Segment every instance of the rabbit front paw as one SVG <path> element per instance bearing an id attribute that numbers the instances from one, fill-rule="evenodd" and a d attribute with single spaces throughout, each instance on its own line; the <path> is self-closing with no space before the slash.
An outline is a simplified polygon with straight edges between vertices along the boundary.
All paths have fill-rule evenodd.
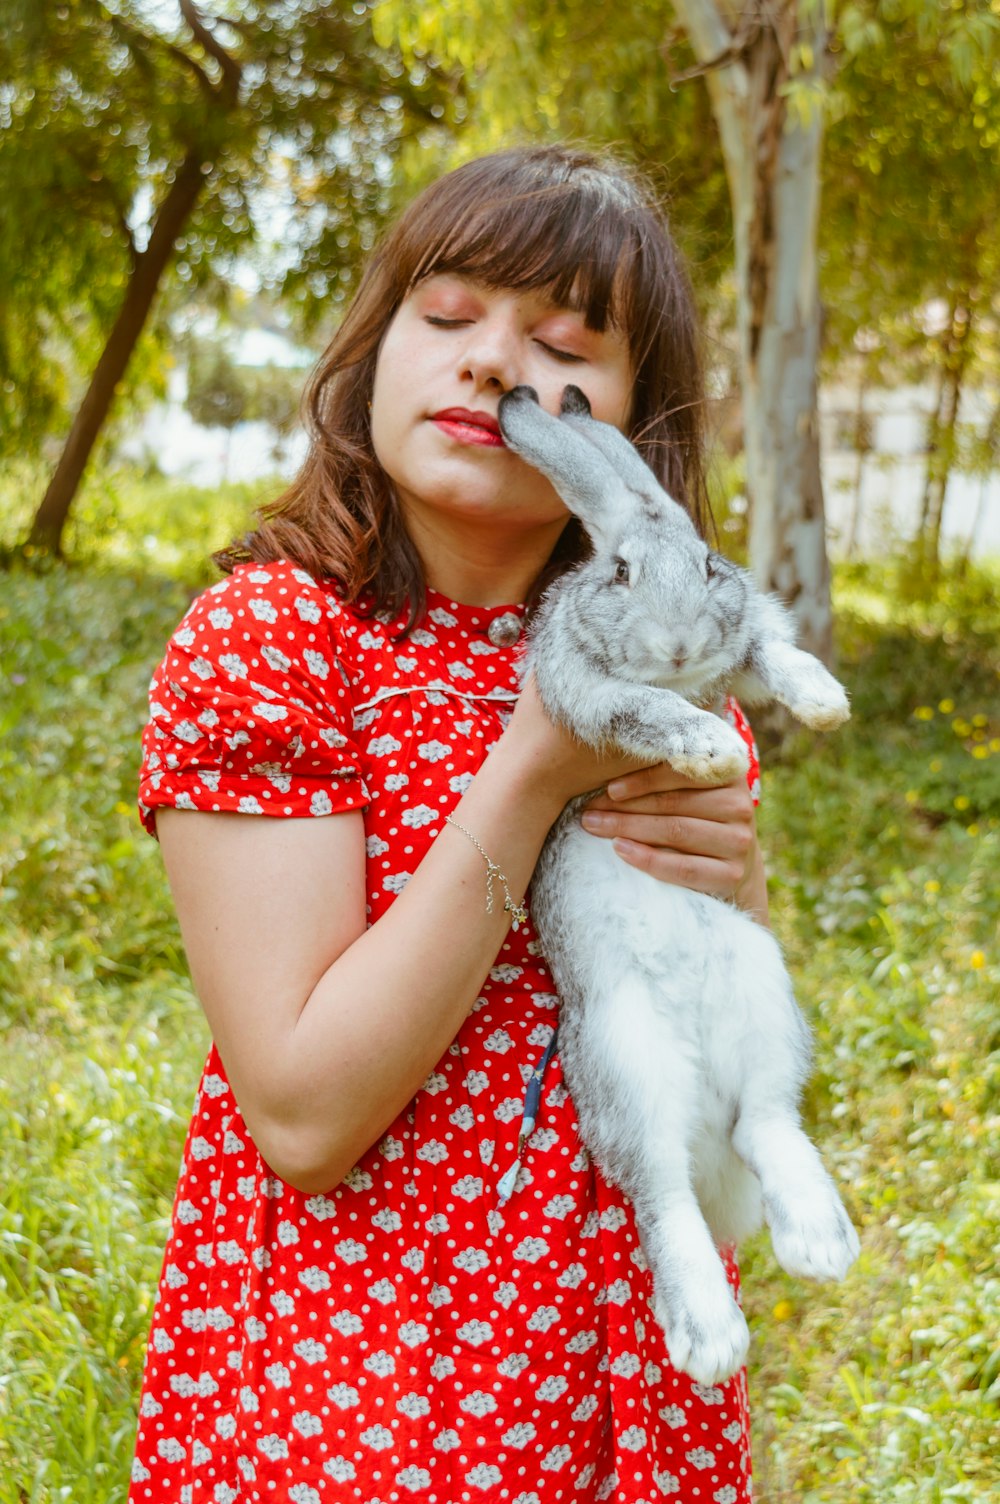
<path id="1" fill-rule="evenodd" d="M 667 736 L 665 743 L 666 759 L 677 772 L 699 783 L 726 784 L 746 775 L 748 764 L 747 748 L 741 737 L 718 717 L 706 715 Z"/>
<path id="2" fill-rule="evenodd" d="M 810 660 L 805 668 L 798 668 L 784 703 L 794 717 L 808 727 L 819 730 L 831 730 L 850 718 L 848 697 L 842 685 L 817 660 Z"/>

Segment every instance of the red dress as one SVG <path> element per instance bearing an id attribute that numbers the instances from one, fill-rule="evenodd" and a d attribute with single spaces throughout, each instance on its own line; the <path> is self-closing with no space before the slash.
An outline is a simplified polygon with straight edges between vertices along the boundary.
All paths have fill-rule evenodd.
<path id="1" fill-rule="evenodd" d="M 432 1503 L 585 1504 L 600 1500 L 744 1504 L 751 1498 L 745 1375 L 711 1388 L 673 1371 L 650 1307 L 650 1286 L 629 1202 L 588 1164 L 556 1052 L 543 1077 L 540 1112 L 507 1201 L 498 1187 L 516 1161 L 527 1084 L 555 1029 L 558 1001 L 529 923 L 508 935 L 466 1023 L 414 1100 L 341 1183 L 322 1195 L 301 1194 L 271 1173 L 252 1142 L 214 1047 L 207 1060 L 187 1138 L 146 1363 L 130 1504 L 349 1504 Z M 151 834 L 157 806 L 308 818 L 364 809 L 371 923 L 392 904 L 500 733 L 517 691 L 513 649 L 493 645 L 486 632 L 493 618 L 522 607 L 472 608 L 428 592 L 428 617 L 404 641 L 391 641 L 404 619 L 364 618 L 338 601 L 334 586 L 281 562 L 242 566 L 196 600 L 173 636 L 151 686 L 139 806 Z"/>

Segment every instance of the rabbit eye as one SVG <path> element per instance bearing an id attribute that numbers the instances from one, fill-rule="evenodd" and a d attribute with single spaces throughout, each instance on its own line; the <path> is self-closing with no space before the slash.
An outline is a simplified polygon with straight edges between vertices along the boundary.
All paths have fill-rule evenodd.
<path id="1" fill-rule="evenodd" d="M 627 584 L 629 580 L 629 567 L 626 561 L 618 557 L 615 561 L 614 583 Z"/>
<path id="2" fill-rule="evenodd" d="M 712 555 L 708 554 L 706 557 L 705 572 L 706 570 L 706 580 L 710 580 L 716 576 L 717 570 Z"/>

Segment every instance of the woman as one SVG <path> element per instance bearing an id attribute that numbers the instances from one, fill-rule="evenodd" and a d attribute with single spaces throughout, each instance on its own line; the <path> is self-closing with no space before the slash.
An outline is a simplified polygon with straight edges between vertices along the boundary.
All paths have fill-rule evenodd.
<path id="1" fill-rule="evenodd" d="M 503 446 L 495 417 L 501 393 L 526 381 L 553 412 L 568 380 L 585 390 L 595 415 L 636 436 L 671 493 L 701 516 L 700 388 L 691 298 L 667 233 L 621 170 L 563 148 L 507 152 L 466 165 L 429 188 L 385 239 L 310 387 L 311 450 L 299 478 L 181 623 L 153 680 L 140 798 L 144 820 L 161 844 L 196 987 L 214 1036 L 188 1136 L 147 1361 L 131 1504 L 426 1500 L 635 1501 L 666 1496 L 733 1504 L 750 1497 L 744 1376 L 707 1391 L 670 1368 L 628 1202 L 589 1166 L 551 1041 L 558 1000 L 520 905 L 548 828 L 571 796 L 609 783 L 584 823 L 654 877 L 725 895 L 766 918 L 766 895 L 747 788 L 698 789 L 670 771 L 595 756 L 548 722 L 530 680 L 519 695 L 515 654 L 530 601 L 585 545 L 551 486 Z M 536 1125 L 527 1136 L 526 1089 L 545 1060 Z"/>

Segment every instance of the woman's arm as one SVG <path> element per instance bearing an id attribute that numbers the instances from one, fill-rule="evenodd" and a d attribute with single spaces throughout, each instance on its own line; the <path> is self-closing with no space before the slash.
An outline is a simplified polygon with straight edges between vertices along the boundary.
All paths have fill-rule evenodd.
<path id="1" fill-rule="evenodd" d="M 320 819 L 267 819 L 164 809 L 157 814 L 160 840 L 195 985 L 245 1120 L 264 1158 L 280 1176 L 303 1191 L 318 1192 L 337 1183 L 410 1100 L 456 1035 L 502 945 L 510 921 L 499 884 L 494 882 L 494 913 L 486 913 L 486 862 L 465 834 L 446 825 L 393 905 L 369 930 L 366 926 L 362 816 L 351 812 Z M 602 760 L 548 723 L 532 685 L 523 692 L 509 726 L 453 812 L 503 870 L 516 901 L 526 888 L 546 835 L 568 798 L 636 766 Z"/>

